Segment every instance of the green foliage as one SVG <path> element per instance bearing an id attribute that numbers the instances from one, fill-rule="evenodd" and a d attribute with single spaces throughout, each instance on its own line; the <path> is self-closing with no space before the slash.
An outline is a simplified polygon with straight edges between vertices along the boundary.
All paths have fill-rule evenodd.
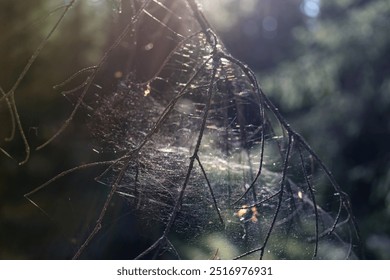
<path id="1" fill-rule="evenodd" d="M 363 235 L 366 239 L 367 258 L 389 258 L 389 245 L 390 221 L 390 190 L 389 186 L 390 170 L 390 154 L 389 150 L 390 136 L 389 118 L 390 114 L 390 6 L 387 0 L 365 1 L 349 1 L 322 1 L 323 5 L 320 17 L 308 23 L 308 28 L 295 28 L 294 35 L 299 44 L 295 55 L 282 63 L 273 72 L 259 73 L 259 78 L 266 90 L 295 127 L 301 132 L 328 163 L 342 184 L 351 195 L 355 213 L 358 217 Z M 379 242 L 383 246 L 371 245 Z"/>
<path id="2" fill-rule="evenodd" d="M 296 130 L 301 132 L 334 172 L 340 184 L 352 197 L 352 203 L 365 241 L 367 258 L 390 258 L 390 156 L 388 144 L 390 140 L 390 37 L 389 32 L 390 6 L 387 0 L 366 1 L 362 0 L 321 0 L 321 12 L 319 18 L 306 18 L 299 10 L 300 1 L 229 1 L 230 5 L 220 10 L 228 15 L 225 20 L 231 20 L 228 13 L 236 13 L 240 2 L 245 15 L 234 17 L 237 24 L 220 32 L 230 51 L 258 71 L 258 78 L 265 91 L 278 106 Z M 102 53 L 103 48 L 111 45 L 118 32 L 109 16 L 108 10 L 118 8 L 109 6 L 122 1 L 78 1 L 72 11 L 51 39 L 17 90 L 16 97 L 24 128 L 28 131 L 32 146 L 48 138 L 72 108 L 52 90 L 52 86 L 60 83 L 80 69 L 93 65 Z M 24 194 L 47 179 L 48 174 L 52 175 L 74 165 L 69 154 L 71 143 L 79 141 L 81 155 L 91 145 L 85 140 L 73 139 L 82 136 L 76 125 L 66 136 L 69 141 L 54 142 L 52 147 L 45 154 L 33 155 L 27 166 L 17 171 L 17 162 L 2 161 L 6 156 L 1 152 L 0 185 L 0 249 L 0 258 L 38 258 L 49 255 L 61 256 L 52 250 L 67 251 L 70 257 L 74 240 L 61 240 L 68 248 L 59 248 L 56 240 L 51 240 L 51 234 L 73 236 L 64 229 L 48 223 L 46 216 L 38 216 L 35 207 L 22 198 Z M 28 60 L 55 21 L 60 13 L 57 9 L 64 1 L 9 1 L 0 2 L 0 84 L 5 92 L 10 89 Z M 2 143 L 10 131 L 3 128 L 11 123 L 4 105 L 0 110 L 1 146 L 18 159 L 24 156 L 20 138 L 15 144 Z M 50 217 L 71 218 L 68 212 L 60 211 L 58 199 L 52 208 Z M 267 16 L 278 20 L 276 30 L 265 30 L 263 21 Z M 91 213 L 95 210 L 92 195 L 86 191 L 84 201 L 88 201 Z M 121 55 L 108 63 L 114 72 L 117 64 L 124 62 Z M 62 189 L 80 185 L 81 178 L 78 182 L 67 180 Z M 86 9 L 92 2 L 105 3 L 104 7 Z M 25 232 L 31 232 L 32 241 L 25 239 Z M 41 115 L 37 116 L 36 111 L 39 107 Z M 68 200 L 67 206 L 62 209 L 70 209 Z M 40 201 L 42 207 L 46 201 Z M 70 83 L 69 88 L 76 86 Z"/>
<path id="3" fill-rule="evenodd" d="M 69 14 L 53 34 L 15 91 L 15 101 L 21 122 L 32 150 L 51 134 L 54 129 L 63 122 L 64 115 L 68 114 L 72 104 L 66 101 L 52 86 L 62 82 L 80 69 L 94 63 L 101 54 L 110 27 L 107 23 L 108 9 L 89 9 L 87 1 L 78 1 Z M 47 218 L 36 210 L 23 196 L 33 186 L 47 180 L 47 176 L 74 164 L 69 153 L 71 141 L 57 142 L 51 148 L 39 153 L 33 153 L 28 163 L 23 166 L 17 165 L 25 156 L 25 149 L 18 128 L 14 127 L 15 131 L 13 139 L 4 140 L 12 135 L 12 119 L 4 98 L 0 104 L 0 193 L 0 259 L 24 259 L 39 258 L 51 251 L 54 256 L 62 250 L 52 251 L 49 247 L 58 240 L 52 239 L 53 235 L 61 230 L 49 222 Z M 64 6 L 64 1 L 40 1 L 0 1 L 0 80 L 1 92 L 0 98 L 12 88 L 26 64 L 60 16 Z M 80 134 L 73 131 L 70 137 L 75 140 Z M 72 183 L 66 181 L 65 185 L 70 186 Z M 83 140 L 78 143 L 89 144 Z M 43 243 L 48 245 L 45 249 Z"/>

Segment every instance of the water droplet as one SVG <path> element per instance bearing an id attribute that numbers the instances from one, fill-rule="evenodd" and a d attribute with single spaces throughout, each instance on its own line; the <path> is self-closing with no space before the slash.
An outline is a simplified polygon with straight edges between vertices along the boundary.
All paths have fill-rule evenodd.
<path id="1" fill-rule="evenodd" d="M 146 47 L 144 47 L 146 51 L 148 51 L 152 49 L 153 49 L 154 45 L 153 43 L 148 43 L 148 44 L 144 46 Z"/>

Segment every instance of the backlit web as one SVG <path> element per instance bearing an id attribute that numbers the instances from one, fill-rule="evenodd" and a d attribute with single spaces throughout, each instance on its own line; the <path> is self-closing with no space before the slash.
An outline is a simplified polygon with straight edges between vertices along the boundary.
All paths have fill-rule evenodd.
<path id="1" fill-rule="evenodd" d="M 67 94 L 74 103 L 74 114 L 83 111 L 88 112 L 86 127 L 92 136 L 94 149 L 104 157 L 102 161 L 86 163 L 60 174 L 27 195 L 34 203 L 32 196 L 54 186 L 57 180 L 65 176 L 75 176 L 74 171 L 99 166 L 105 168 L 92 176 L 107 190 L 101 205 L 96 209 L 97 221 L 79 242 L 74 256 L 79 259 L 99 235 L 104 233 L 100 227 L 113 218 L 108 212 L 111 202 L 119 197 L 126 201 L 128 210 L 143 224 L 142 231 L 155 233 L 148 243 L 137 249 L 136 258 L 248 258 L 252 259 L 293 258 L 355 258 L 357 235 L 347 195 L 341 190 L 326 167 L 303 139 L 286 122 L 259 87 L 254 74 L 246 65 L 232 57 L 212 30 L 194 0 L 171 1 L 165 0 L 116 1 L 117 7 L 129 19 L 114 42 L 97 65 L 76 73 L 75 77 L 87 74 L 86 82 Z M 98 75 L 110 61 L 111 55 L 118 49 L 123 50 L 126 67 L 114 88 L 103 87 L 97 91 L 93 84 L 99 84 Z M 73 115 L 44 146 L 49 145 L 53 139 L 61 136 L 73 119 Z M 201 249 L 203 255 L 194 254 Z M 59 87 L 67 87 L 67 81 Z"/>

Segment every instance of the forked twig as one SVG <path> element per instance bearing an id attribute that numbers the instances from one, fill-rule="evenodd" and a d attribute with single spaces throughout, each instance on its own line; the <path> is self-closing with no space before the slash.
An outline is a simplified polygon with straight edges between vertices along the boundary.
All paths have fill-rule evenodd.
<path id="1" fill-rule="evenodd" d="M 177 104 L 188 93 L 196 88 L 196 92 L 204 91 L 205 100 L 201 102 L 200 117 L 200 125 L 193 140 L 195 145 L 183 171 L 183 178 L 161 236 L 150 246 L 138 255 L 136 260 L 150 255 L 154 258 L 170 249 L 176 257 L 180 258 L 179 253 L 169 239 L 181 210 L 196 163 L 201 168 L 197 179 L 205 181 L 215 210 L 222 225 L 226 226 L 218 202 L 211 176 L 204 166 L 205 162 L 199 154 L 205 137 L 207 122 L 210 117 L 218 83 L 223 80 L 220 75 L 224 68 L 223 62 L 227 61 L 229 69 L 240 73 L 240 78 L 245 80 L 244 86 L 250 89 L 252 99 L 245 99 L 244 103 L 253 102 L 258 106 L 256 113 L 261 120 L 256 123 L 255 133 L 248 132 L 245 127 L 247 119 L 242 113 L 245 108 L 239 103 L 243 100 L 237 98 L 232 106 L 236 114 L 232 120 L 239 128 L 233 130 L 237 135 L 240 152 L 246 154 L 239 159 L 245 158 L 247 171 L 245 179 L 248 183 L 245 188 L 235 195 L 233 203 L 230 203 L 231 190 L 229 185 L 229 206 L 236 205 L 245 198 L 245 205 L 233 208 L 240 209 L 249 209 L 262 206 L 272 200 L 274 204 L 269 224 L 264 227 L 265 237 L 260 236 L 261 228 L 259 223 L 254 237 L 257 241 L 254 249 L 248 248 L 246 252 L 235 257 L 239 259 L 260 251 L 260 260 L 264 257 L 266 248 L 270 246 L 271 235 L 283 224 L 292 221 L 307 204 L 313 209 L 315 222 L 314 229 L 315 233 L 313 238 L 314 246 L 313 259 L 318 255 L 319 239 L 331 234 L 339 238 L 337 229 L 351 220 L 358 240 L 360 239 L 347 195 L 341 189 L 326 166 L 299 134 L 294 131 L 259 86 L 254 72 L 247 66 L 226 52 L 194 0 L 185 0 L 201 30 L 188 36 L 181 35 L 148 10 L 150 3 L 154 2 L 169 13 L 174 13 L 160 1 L 144 1 L 116 40 L 104 54 L 97 65 L 80 70 L 58 86 L 63 86 L 85 72 L 89 73 L 87 79 L 79 86 L 68 92 L 73 92 L 82 88 L 82 92 L 69 116 L 53 136 L 36 149 L 41 149 L 51 142 L 66 129 L 83 103 L 88 92 L 98 73 L 112 52 L 129 34 L 134 37 L 133 29 L 142 12 L 168 30 L 180 40 L 167 56 L 155 75 L 143 84 L 148 84 L 157 80 L 170 60 L 191 40 L 197 38 L 210 47 L 198 57 L 190 57 L 196 66 L 180 85 L 170 85 L 175 94 L 164 106 L 144 133 L 139 142 L 135 144 L 121 156 L 113 160 L 85 164 L 62 172 L 24 196 L 28 199 L 34 194 L 60 178 L 81 169 L 97 166 L 106 166 L 105 170 L 95 179 L 99 180 L 111 171 L 115 171 L 115 177 L 110 183 L 110 190 L 105 200 L 93 229 L 74 255 L 74 259 L 78 259 L 100 230 L 111 200 L 116 193 L 123 193 L 119 189 L 125 180 L 133 161 L 137 161 L 135 180 L 135 195 L 126 194 L 130 197 L 134 197 L 143 190 L 139 184 L 140 172 L 138 158 L 173 113 Z M 337 212 L 331 223 L 326 224 L 326 230 L 320 233 L 319 221 L 323 211 L 318 205 L 310 176 L 312 172 L 306 170 L 304 153 L 309 155 L 325 174 L 333 189 L 339 195 Z M 268 113 L 279 124 L 282 131 L 280 138 L 284 141 L 278 146 L 280 155 L 278 159 L 282 167 L 278 174 L 280 180 L 276 185 L 277 190 L 267 192 L 263 189 L 259 189 L 260 179 L 268 174 L 264 166 L 266 157 L 265 150 L 266 141 L 278 141 L 267 137 L 277 135 L 268 125 L 272 126 Z M 296 186 L 289 186 L 289 170 L 292 160 L 292 152 L 296 146 L 299 157 L 299 165 L 304 181 L 299 187 L 307 189 L 309 193 L 296 209 L 293 191 Z M 26 73 L 22 72 L 14 88 L 8 93 L 2 92 L 9 108 L 10 113 L 25 143 L 27 157 L 22 163 L 27 161 L 29 154 L 29 145 L 25 137 L 14 99 L 14 91 Z M 258 167 L 254 168 L 253 159 L 249 146 L 255 141 L 260 152 L 256 152 Z M 284 203 L 289 203 L 288 213 L 284 213 L 285 207 Z M 205 82 L 206 86 L 199 86 L 197 79 Z M 228 138 L 228 125 L 225 124 L 226 138 Z M 344 220 L 343 210 L 347 211 L 348 217 Z M 249 224 L 244 224 L 246 234 Z M 71 6 L 65 6 L 67 11 Z M 224 108 L 226 115 L 228 109 Z M 289 198 L 293 202 L 287 202 Z"/>
<path id="2" fill-rule="evenodd" d="M 196 144 L 194 150 L 193 154 L 190 158 L 190 160 L 184 182 L 179 191 L 178 197 L 176 201 L 168 222 L 162 235 L 158 240 L 142 253 L 135 258 L 139 259 L 145 256 L 153 250 L 162 246 L 167 242 L 169 234 L 176 219 L 177 214 L 179 213 L 185 192 L 187 186 L 192 172 L 195 160 L 197 159 L 199 150 L 205 130 L 207 117 L 209 112 L 211 103 L 214 84 L 217 71 L 217 66 L 219 63 L 219 57 L 213 57 L 213 61 L 214 65 L 213 71 L 209 85 L 207 96 L 206 106 L 203 113 L 202 122 L 200 127 Z"/>
<path id="3" fill-rule="evenodd" d="M 64 121 L 63 125 L 58 129 L 56 133 L 45 142 L 36 148 L 38 150 L 42 149 L 50 143 L 62 133 L 69 125 L 78 111 L 79 108 L 82 104 L 84 99 L 98 72 L 106 61 L 111 53 L 123 40 L 132 30 L 132 27 L 143 11 L 145 7 L 149 4 L 151 0 L 147 0 L 130 21 L 116 40 L 111 46 L 104 54 L 97 65 L 92 71 L 92 74 L 87 78 L 85 87 L 73 109 L 71 113 L 68 118 Z"/>

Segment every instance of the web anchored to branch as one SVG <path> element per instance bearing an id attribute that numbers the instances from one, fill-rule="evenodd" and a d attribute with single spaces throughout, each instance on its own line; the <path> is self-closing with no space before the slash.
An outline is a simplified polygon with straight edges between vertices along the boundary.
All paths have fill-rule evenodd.
<path id="1" fill-rule="evenodd" d="M 107 211 L 114 196 L 121 196 L 129 201 L 130 207 L 138 213 L 148 213 L 147 219 L 156 221 L 162 226 L 161 235 L 140 251 L 137 258 L 180 258 L 186 254 L 186 242 L 193 247 L 212 236 L 224 241 L 225 245 L 207 244 L 211 257 L 217 250 L 222 258 L 354 258 L 359 240 L 348 197 L 340 188 L 325 165 L 299 134 L 292 129 L 260 88 L 253 72 L 245 65 L 230 55 L 212 30 L 194 0 L 179 1 L 136 0 L 122 3 L 129 16 L 128 23 L 114 43 L 96 66 L 83 69 L 72 78 L 88 73 L 86 81 L 70 92 L 79 93 L 73 111 L 62 127 L 41 149 L 62 133 L 73 119 L 77 111 L 88 108 L 91 116 L 88 126 L 94 137 L 96 149 L 115 157 L 104 161 L 87 164 L 65 171 L 26 195 L 30 200 L 32 195 L 53 184 L 60 178 L 79 170 L 99 165 L 107 167 L 96 179 L 110 190 L 100 211 L 96 224 L 74 255 L 78 259 L 99 233 L 105 220 L 109 219 Z M 128 67 L 114 92 L 105 92 L 94 97 L 91 103 L 86 99 L 97 76 L 116 48 L 126 45 Z M 9 103 L 12 95 L 2 92 L 3 99 Z M 139 214 L 138 219 L 146 219 L 145 215 Z M 224 247 L 234 248 L 227 253 Z"/>

